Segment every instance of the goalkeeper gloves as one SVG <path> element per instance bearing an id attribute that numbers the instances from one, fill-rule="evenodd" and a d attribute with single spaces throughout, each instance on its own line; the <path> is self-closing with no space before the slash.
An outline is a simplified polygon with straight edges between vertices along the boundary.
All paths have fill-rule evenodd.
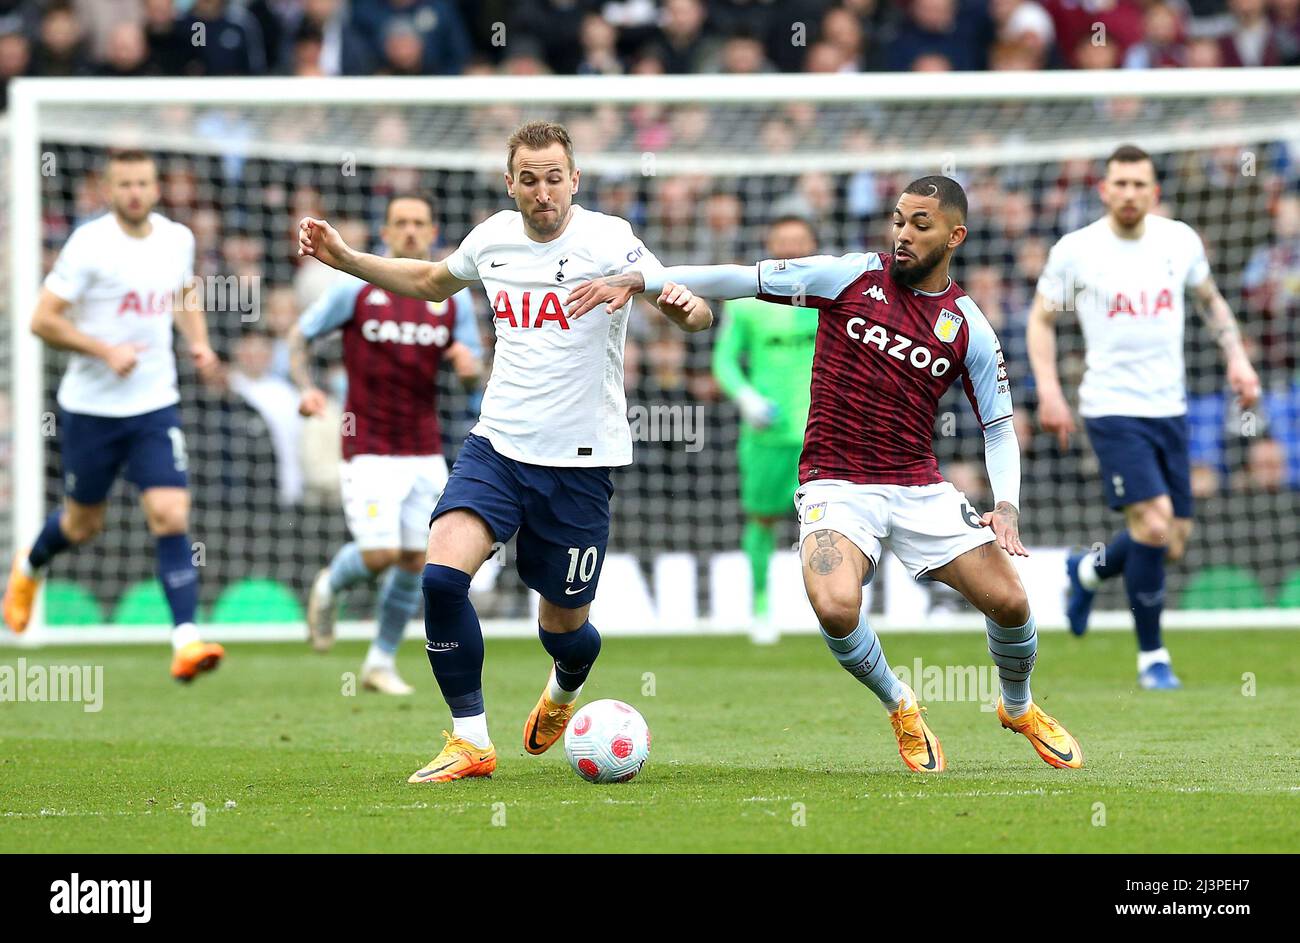
<path id="1" fill-rule="evenodd" d="M 777 404 L 769 400 L 753 389 L 749 388 L 741 391 L 735 399 L 744 422 L 758 429 L 763 429 L 771 425 L 776 419 L 779 413 L 779 408 Z"/>

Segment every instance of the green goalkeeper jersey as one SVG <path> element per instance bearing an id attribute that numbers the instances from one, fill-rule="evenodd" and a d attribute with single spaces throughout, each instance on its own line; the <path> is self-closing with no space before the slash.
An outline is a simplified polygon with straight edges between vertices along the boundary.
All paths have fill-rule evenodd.
<path id="1" fill-rule="evenodd" d="M 753 299 L 726 301 L 713 355 L 713 370 L 718 383 L 727 396 L 734 399 L 745 389 L 753 390 L 776 405 L 778 411 L 772 424 L 761 429 L 746 424 L 741 433 L 760 445 L 789 445 L 802 443 L 809 411 L 811 371 L 819 313 L 815 309 L 776 304 Z"/>

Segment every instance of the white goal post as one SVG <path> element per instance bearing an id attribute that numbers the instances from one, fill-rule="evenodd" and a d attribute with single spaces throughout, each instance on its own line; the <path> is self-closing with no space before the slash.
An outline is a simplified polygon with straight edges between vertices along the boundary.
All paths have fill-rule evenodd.
<path id="1" fill-rule="evenodd" d="M 493 184 L 504 165 L 504 131 L 520 118 L 549 117 L 570 122 L 583 177 L 578 198 L 634 208 L 645 244 L 670 263 L 738 261 L 760 257 L 764 224 L 779 210 L 816 216 L 827 252 L 883 247 L 882 196 L 903 176 L 937 172 L 955 174 L 972 192 L 972 247 L 958 251 L 961 283 L 984 306 L 974 285 L 995 282 L 1006 308 L 1003 338 L 1023 329 L 1024 294 L 1036 252 L 1092 212 L 1087 172 L 1120 143 L 1137 143 L 1158 158 L 1171 210 L 1187 215 L 1212 246 L 1211 263 L 1266 366 L 1269 406 L 1258 427 L 1271 442 L 1300 444 L 1293 358 L 1275 346 L 1300 342 L 1300 329 L 1278 328 L 1255 283 L 1275 238 L 1273 216 L 1300 179 L 1300 68 L 1086 72 L 518 78 L 14 79 L 7 118 L 8 329 L 0 343 L 0 366 L 9 369 L 11 484 L 8 549 L 16 553 L 30 542 L 60 490 L 51 470 L 52 361 L 27 328 L 46 261 L 60 243 L 48 230 L 49 218 L 78 222 L 77 182 L 111 147 L 145 147 L 201 191 L 185 211 L 218 217 L 219 236 L 260 243 L 269 283 L 289 238 L 262 192 L 280 194 L 288 208 L 301 190 L 364 224 L 392 179 L 437 188 L 443 233 L 452 246 L 485 213 L 506 207 L 504 189 Z M 750 632 L 748 575 L 739 552 L 734 410 L 707 387 L 708 346 L 662 349 L 671 341 L 633 331 L 642 356 L 666 356 L 668 366 L 643 366 L 628 401 L 700 410 L 712 438 L 698 455 L 658 440 L 636 446 L 639 466 L 619 480 L 611 555 L 593 618 L 616 633 Z M 1188 365 L 1197 407 L 1210 411 L 1200 460 L 1206 471 L 1194 545 L 1171 579 L 1170 626 L 1300 626 L 1300 539 L 1296 494 L 1300 455 L 1286 455 L 1282 486 L 1265 488 L 1254 477 L 1256 427 L 1223 406 L 1222 371 L 1189 303 Z M 1023 571 L 1042 624 L 1060 626 L 1064 548 L 1104 541 L 1119 519 L 1104 508 L 1089 449 L 1054 455 L 1040 434 L 1025 463 L 1025 529 L 1036 554 Z M 120 543 L 106 533 L 68 576 L 102 607 L 105 621 L 48 627 L 40 606 L 27 642 L 162 640 L 166 625 L 131 625 L 108 618 L 129 584 L 147 579 L 152 568 L 139 543 Z M 294 542 L 266 543 L 267 521 L 300 521 L 298 506 L 250 506 L 225 512 L 214 526 L 231 550 L 229 580 L 273 575 L 293 591 L 335 548 L 298 530 Z M 982 618 L 885 567 L 870 603 L 882 628 L 981 628 Z M 793 556 L 786 551 L 773 562 L 774 617 L 782 631 L 813 631 Z M 953 399 L 952 429 L 935 431 L 940 459 L 979 479 L 980 454 L 964 425 L 965 402 Z M 532 634 L 527 595 L 504 576 L 503 600 L 484 625 L 492 634 Z M 231 624 L 209 621 L 205 633 L 216 639 L 301 637 L 297 623 Z M 1099 627 L 1127 628 L 1130 618 L 1113 591 L 1096 617 Z M 363 607 L 343 624 L 343 636 L 370 636 Z M 1078 361 L 1078 338 L 1066 331 L 1061 354 Z M 1241 180 L 1222 179 L 1235 153 Z M 1024 371 L 1012 391 L 1024 413 Z M 201 420 L 186 435 L 202 441 L 209 433 Z M 220 242 L 209 275 L 223 275 Z"/>

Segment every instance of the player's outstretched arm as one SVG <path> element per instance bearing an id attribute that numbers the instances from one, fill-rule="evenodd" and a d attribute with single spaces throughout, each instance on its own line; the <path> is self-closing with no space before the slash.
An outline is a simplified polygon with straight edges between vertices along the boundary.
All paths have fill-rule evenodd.
<path id="1" fill-rule="evenodd" d="M 729 265 L 709 266 L 676 266 L 656 271 L 649 280 L 643 272 L 634 269 L 617 275 L 601 277 L 577 286 L 571 290 L 566 303 L 568 317 L 574 320 L 603 303 L 609 313 L 621 308 L 634 294 L 660 294 L 669 283 L 687 286 L 697 296 L 727 300 L 754 297 L 758 286 L 757 266 Z"/>
<path id="2" fill-rule="evenodd" d="M 1031 307 L 1026 334 L 1028 354 L 1039 398 L 1038 419 L 1040 428 L 1056 437 L 1062 451 L 1068 449 L 1070 436 L 1076 431 L 1074 418 L 1061 386 L 1056 361 L 1056 311 L 1051 302 L 1042 293 L 1036 293 Z"/>
<path id="3" fill-rule="evenodd" d="M 1241 408 L 1250 409 L 1257 404 L 1260 394 L 1260 382 L 1242 343 L 1240 329 L 1230 306 L 1219 290 L 1211 275 L 1193 288 L 1200 311 L 1208 329 L 1223 353 L 1228 381 L 1238 399 Z"/>
<path id="4" fill-rule="evenodd" d="M 452 275 L 445 262 L 398 258 L 387 258 L 357 251 L 348 246 L 337 231 L 324 220 L 306 217 L 300 222 L 298 255 L 316 258 L 328 265 L 393 293 L 433 301 L 444 301 L 456 292 L 472 284 Z"/>
<path id="5" fill-rule="evenodd" d="M 53 348 L 70 351 L 102 359 L 118 376 L 125 377 L 135 368 L 141 345 L 130 343 L 113 345 L 80 331 L 68 316 L 71 303 L 47 288 L 42 288 L 30 326 L 32 333 Z"/>

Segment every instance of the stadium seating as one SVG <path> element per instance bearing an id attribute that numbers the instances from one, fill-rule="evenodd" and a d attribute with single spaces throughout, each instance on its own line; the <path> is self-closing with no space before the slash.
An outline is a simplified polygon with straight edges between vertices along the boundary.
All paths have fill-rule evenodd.
<path id="1" fill-rule="evenodd" d="M 113 613 L 112 622 L 116 625 L 170 625 L 172 618 L 161 586 L 155 578 L 134 583 L 121 595 Z"/>
<path id="2" fill-rule="evenodd" d="M 221 623 L 274 623 L 303 621 L 304 613 L 297 597 L 292 590 L 273 580 L 265 579 L 244 579 L 228 587 L 222 592 L 213 609 L 213 621 Z"/>
<path id="3" fill-rule="evenodd" d="M 45 585 L 46 622 L 50 625 L 90 625 L 103 623 L 104 618 L 103 608 L 93 593 L 78 583 L 62 580 L 52 580 Z"/>
<path id="4" fill-rule="evenodd" d="M 1210 566 L 1200 570 L 1190 579 L 1182 594 L 1181 607 L 1185 609 L 1241 609 L 1262 608 L 1267 604 L 1264 591 L 1257 578 L 1244 568 L 1233 566 Z"/>
<path id="5" fill-rule="evenodd" d="M 1283 584 L 1276 601 L 1276 605 L 1283 608 L 1300 608 L 1300 568 L 1291 572 Z"/>

